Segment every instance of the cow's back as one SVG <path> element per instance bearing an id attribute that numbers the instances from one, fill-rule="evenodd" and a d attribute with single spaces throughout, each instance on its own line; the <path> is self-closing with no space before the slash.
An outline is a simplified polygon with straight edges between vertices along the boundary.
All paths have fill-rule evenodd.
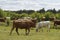
<path id="1" fill-rule="evenodd" d="M 14 22 L 13 20 L 13 25 L 14 27 L 23 29 L 26 28 L 30 28 L 32 26 L 31 21 L 21 21 L 15 20 Z"/>
<path id="2" fill-rule="evenodd" d="M 60 20 L 56 20 L 55 22 L 54 20 L 54 24 L 60 25 Z"/>

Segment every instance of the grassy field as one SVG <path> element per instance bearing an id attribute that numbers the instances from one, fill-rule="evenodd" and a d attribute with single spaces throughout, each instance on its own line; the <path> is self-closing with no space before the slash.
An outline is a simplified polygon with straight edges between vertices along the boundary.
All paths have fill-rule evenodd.
<path id="1" fill-rule="evenodd" d="M 11 29 L 11 25 L 6 27 L 3 23 L 2 26 L 0 23 L 0 40 L 60 40 L 60 29 L 55 30 L 57 29 L 51 29 L 50 32 L 45 31 L 47 30 L 45 27 L 43 33 L 41 30 L 40 32 L 36 32 L 34 28 L 34 30 L 31 30 L 30 34 L 27 36 L 26 37 L 24 29 L 19 29 L 19 31 L 20 35 L 18 36 L 16 32 L 15 33 L 15 29 L 10 37 L 9 33 Z"/>

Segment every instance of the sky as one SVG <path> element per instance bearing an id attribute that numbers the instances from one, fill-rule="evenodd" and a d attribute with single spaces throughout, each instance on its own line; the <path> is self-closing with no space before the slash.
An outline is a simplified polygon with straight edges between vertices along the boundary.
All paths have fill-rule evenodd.
<path id="1" fill-rule="evenodd" d="M 27 10 L 38 10 L 44 8 L 45 8 L 45 10 L 51 9 L 55 8 L 56 10 L 60 9 L 60 0 L 0 0 L 0 8 L 4 10 L 12 10 L 13 11 L 26 9 Z"/>

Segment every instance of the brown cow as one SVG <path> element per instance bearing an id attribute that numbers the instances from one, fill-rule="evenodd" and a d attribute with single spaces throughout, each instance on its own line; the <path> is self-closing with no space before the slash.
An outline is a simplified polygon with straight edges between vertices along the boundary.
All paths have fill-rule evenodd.
<path id="1" fill-rule="evenodd" d="M 5 18 L 0 18 L 0 22 L 5 22 Z"/>
<path id="2" fill-rule="evenodd" d="M 54 20 L 54 26 L 57 27 L 55 26 L 60 25 L 60 20 Z"/>
<path id="3" fill-rule="evenodd" d="M 26 35 L 28 35 L 30 31 L 31 26 L 32 27 L 35 27 L 36 23 L 36 19 L 26 20 L 20 19 L 22 20 L 14 20 L 13 22 L 13 26 L 11 30 L 10 35 L 11 35 L 13 30 L 14 30 L 15 27 L 16 29 L 16 31 L 19 36 L 18 29 L 18 28 L 23 29 L 25 29 L 26 33 Z"/>
<path id="4" fill-rule="evenodd" d="M 49 19 L 50 21 L 54 21 L 56 19 L 54 17 L 50 17 Z"/>
<path id="5" fill-rule="evenodd" d="M 53 21 L 55 20 L 55 17 L 49 17 L 48 20 L 45 16 L 44 18 L 43 16 L 42 21 L 48 21 L 46 20 Z"/>

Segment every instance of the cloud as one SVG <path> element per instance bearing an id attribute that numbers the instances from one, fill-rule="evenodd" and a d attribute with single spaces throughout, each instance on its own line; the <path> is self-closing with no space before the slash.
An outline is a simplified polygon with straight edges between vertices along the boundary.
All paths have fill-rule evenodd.
<path id="1" fill-rule="evenodd" d="M 0 8 L 4 9 L 5 10 L 14 10 L 27 9 L 31 9 L 38 10 L 42 8 L 49 9 L 54 9 L 52 8 L 60 9 L 60 0 L 0 0 Z"/>

